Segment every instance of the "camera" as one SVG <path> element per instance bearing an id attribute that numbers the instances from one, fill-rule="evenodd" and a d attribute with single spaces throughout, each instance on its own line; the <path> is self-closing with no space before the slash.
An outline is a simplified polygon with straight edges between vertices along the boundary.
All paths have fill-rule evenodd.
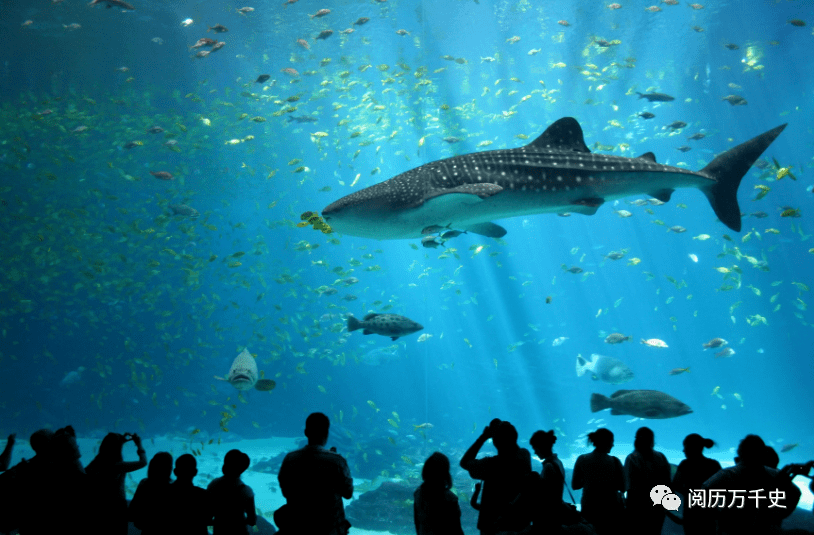
<path id="1" fill-rule="evenodd" d="M 809 475 L 809 472 L 814 465 L 814 461 L 809 461 L 804 464 L 795 463 L 788 465 L 788 470 L 789 474 L 793 477 L 799 475 L 810 478 L 811 480 L 812 476 Z"/>

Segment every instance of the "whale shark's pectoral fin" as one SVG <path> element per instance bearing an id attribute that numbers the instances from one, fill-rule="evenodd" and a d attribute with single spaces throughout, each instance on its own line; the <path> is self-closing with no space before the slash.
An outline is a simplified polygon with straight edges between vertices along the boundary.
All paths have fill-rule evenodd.
<path id="1" fill-rule="evenodd" d="M 470 225 L 465 227 L 464 230 L 471 233 L 493 238 L 501 238 L 507 234 L 507 230 L 501 226 L 490 222 L 481 223 Z"/>
<path id="2" fill-rule="evenodd" d="M 255 389 L 262 391 L 268 391 L 273 390 L 276 386 L 276 382 L 272 380 L 268 379 L 259 379 L 255 385 Z"/>
<path id="3" fill-rule="evenodd" d="M 423 199 L 425 202 L 438 197 L 453 195 L 458 202 L 462 202 L 459 195 L 473 196 L 468 200 L 467 204 L 493 196 L 503 191 L 504 188 L 496 184 L 490 183 L 474 183 L 472 184 L 466 184 L 452 188 L 444 189 L 437 189 L 427 193 Z M 453 200 L 444 198 L 444 200 Z"/>
<path id="4" fill-rule="evenodd" d="M 650 194 L 653 197 L 664 203 L 669 202 L 672 194 L 676 190 L 672 189 L 663 189 Z"/>
<path id="5" fill-rule="evenodd" d="M 570 209 L 573 212 L 588 215 L 594 215 L 602 204 L 604 204 L 605 200 L 601 198 L 583 198 L 575 201 Z"/>

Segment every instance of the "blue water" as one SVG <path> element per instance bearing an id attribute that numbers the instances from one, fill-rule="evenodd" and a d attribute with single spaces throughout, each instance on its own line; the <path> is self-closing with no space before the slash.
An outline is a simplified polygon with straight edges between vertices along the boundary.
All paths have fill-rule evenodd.
<path id="1" fill-rule="evenodd" d="M 653 428 L 658 447 L 679 461 L 682 437 L 693 431 L 714 439 L 725 459 L 746 433 L 758 433 L 771 445 L 800 444 L 780 457 L 783 464 L 814 457 L 814 434 L 810 421 L 813 256 L 810 49 L 814 11 L 806 2 L 712 2 L 697 11 L 684 2 L 651 14 L 640 1 L 612 10 L 603 2 L 295 2 L 249 2 L 255 11 L 242 16 L 233 5 L 135 0 L 133 13 L 70 1 L 4 8 L 0 57 L 0 180 L 2 255 L 0 263 L 0 435 L 73 424 L 80 436 L 99 437 L 109 430 L 187 437 L 198 428 L 208 437 L 300 436 L 306 414 L 322 410 L 363 444 L 371 436 L 391 436 L 397 444 L 420 425 L 432 448 L 456 455 L 495 417 L 511 420 L 525 441 L 537 429 L 558 429 L 557 450 L 563 458 L 585 451 L 585 433 L 605 424 L 626 452 L 639 425 Z M 763 156 L 791 169 L 797 181 L 752 168 L 737 196 L 744 214 L 764 211 L 766 218 L 745 215 L 741 234 L 722 226 L 698 190 L 678 190 L 664 206 L 605 205 L 593 216 L 532 216 L 499 222 L 509 231 L 502 241 L 466 234 L 446 243 L 457 251 L 422 248 L 418 241 L 381 242 L 296 228 L 300 214 L 427 162 L 472 151 L 520 147 L 565 115 L 579 120 L 591 150 L 628 157 L 652 151 L 660 162 L 699 170 L 717 154 L 782 123 L 790 124 Z M 592 392 L 608 395 L 621 388 L 661 390 L 690 405 L 694 413 L 674 419 L 642 421 L 588 410 Z M 343 329 L 344 315 L 386 310 L 424 324 L 424 330 L 406 337 L 375 366 L 362 357 L 394 342 Z M 246 346 L 278 388 L 242 396 L 227 383 L 215 381 Z M 636 378 L 622 387 L 575 375 L 576 355 L 609 355 L 627 362 Z M 227 42 L 224 48 L 200 60 L 187 48 L 206 35 Z M 715 337 L 725 338 L 736 354 L 718 359 L 701 345 Z M 167 205 L 185 202 L 201 213 L 196 221 L 171 215 Z M 675 101 L 649 104 L 634 92 L 668 92 Z M 611 331 L 631 335 L 633 340 L 612 347 L 602 341 Z M 638 343 L 652 337 L 666 341 L 666 350 Z M 721 98 L 742 95 L 749 104 L 734 107 Z M 801 208 L 801 218 L 780 217 L 784 207 Z M 671 135 L 666 125 L 679 119 L 689 125 Z M 174 181 L 157 180 L 149 170 L 175 174 Z M 314 123 L 288 122 L 288 116 L 315 116 Z M 753 202 L 759 184 L 771 187 L 765 198 Z M 623 248 L 628 254 L 615 262 L 603 257 Z M 336 287 L 335 295 L 319 295 L 319 286 Z M 332 10 L 325 18 L 308 18 L 323 7 Z M 582 267 L 580 275 L 565 272 L 561 265 Z M 229 33 L 205 32 L 219 22 Z M 325 40 L 314 39 L 325 28 L 335 32 Z M 272 75 L 265 84 L 253 83 L 259 74 Z M 621 42 L 604 49 L 595 41 Z M 358 277 L 350 287 L 335 281 Z M 177 153 L 163 143 L 177 139 Z"/>

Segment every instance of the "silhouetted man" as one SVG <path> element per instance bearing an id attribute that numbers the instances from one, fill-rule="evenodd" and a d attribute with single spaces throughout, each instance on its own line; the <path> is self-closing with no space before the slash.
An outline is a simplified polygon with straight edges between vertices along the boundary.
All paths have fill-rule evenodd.
<path id="1" fill-rule="evenodd" d="M 500 526 L 499 520 L 508 512 L 509 506 L 521 490 L 525 477 L 532 472 L 530 452 L 524 448 L 520 448 L 517 443 L 518 433 L 512 424 L 495 418 L 464 455 L 460 463 L 461 467 L 469 472 L 471 478 L 484 480 L 477 527 L 483 535 L 491 535 L 504 530 L 510 530 L 517 527 L 513 525 Z M 479 459 L 475 458 L 481 448 L 490 437 L 498 453 L 496 456 L 489 456 Z M 504 517 L 503 521 L 511 523 L 512 519 Z"/>
<path id="2" fill-rule="evenodd" d="M 736 465 L 719 471 L 704 483 L 702 487 L 706 494 L 706 509 L 710 514 L 710 521 L 717 521 L 718 535 L 740 535 L 748 533 L 769 533 L 778 528 L 781 522 L 794 511 L 801 496 L 801 492 L 791 480 L 792 475 L 787 470 L 781 471 L 765 466 L 766 446 L 763 440 L 757 435 L 748 435 L 740 442 L 737 452 Z M 690 507 L 693 499 L 691 488 L 690 493 Z"/>
<path id="3" fill-rule="evenodd" d="M 335 448 L 325 449 L 328 437 L 330 424 L 328 417 L 321 413 L 313 413 L 306 418 L 305 433 L 309 444 L 298 450 L 288 453 L 284 459 L 278 475 L 279 486 L 288 503 L 275 512 L 274 519 L 282 534 L 337 535 L 346 535 L 351 525 L 345 516 L 342 498 L 349 499 L 353 496 L 353 483 L 346 460 L 335 452 Z"/>

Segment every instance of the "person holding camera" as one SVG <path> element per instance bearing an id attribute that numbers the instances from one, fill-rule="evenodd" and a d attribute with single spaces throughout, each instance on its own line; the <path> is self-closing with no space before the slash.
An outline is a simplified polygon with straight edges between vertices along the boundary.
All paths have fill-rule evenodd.
<path id="1" fill-rule="evenodd" d="M 89 501 L 93 508 L 88 512 L 90 533 L 109 535 L 126 535 L 128 531 L 127 504 L 124 484 L 126 474 L 144 468 L 148 462 L 139 434 L 108 433 L 102 441 L 97 455 L 85 469 L 94 499 Z M 132 440 L 137 449 L 138 461 L 124 462 L 122 454 L 123 445 Z"/>
<path id="2" fill-rule="evenodd" d="M 518 432 L 510 422 L 493 419 L 460 460 L 460 466 L 469 473 L 472 478 L 483 480 L 483 489 L 477 526 L 482 535 L 492 535 L 501 531 L 523 529 L 528 522 L 508 516 L 511 504 L 521 491 L 526 477 L 532 472 L 530 451 L 517 445 Z M 479 451 L 490 438 L 497 451 L 497 455 L 477 458 Z"/>
<path id="3" fill-rule="evenodd" d="M 710 515 L 709 522 L 716 522 L 718 535 L 739 535 L 745 533 L 769 533 L 777 531 L 783 520 L 792 514 L 798 504 L 802 491 L 791 481 L 795 474 L 801 473 L 804 466 L 807 473 L 810 468 L 805 465 L 790 465 L 779 471 L 773 468 L 765 466 L 766 454 L 766 445 L 759 436 L 750 434 L 741 441 L 737 450 L 736 465 L 719 471 L 705 482 L 702 487 L 710 496 L 706 508 Z M 716 496 L 724 496 L 724 505 Z M 738 497 L 735 507 L 731 505 Z"/>
<path id="4" fill-rule="evenodd" d="M 283 460 L 278 476 L 280 489 L 287 502 L 274 513 L 275 524 L 279 527 L 280 533 L 286 535 L 307 533 L 311 535 L 346 535 L 351 525 L 345 515 L 343 500 L 353 498 L 353 481 L 346 460 L 336 452 L 336 447 L 326 448 L 329 435 L 330 423 L 329 418 L 323 413 L 316 412 L 307 416 L 305 424 L 305 435 L 308 440 L 307 445 L 300 449 L 288 453 Z"/>

